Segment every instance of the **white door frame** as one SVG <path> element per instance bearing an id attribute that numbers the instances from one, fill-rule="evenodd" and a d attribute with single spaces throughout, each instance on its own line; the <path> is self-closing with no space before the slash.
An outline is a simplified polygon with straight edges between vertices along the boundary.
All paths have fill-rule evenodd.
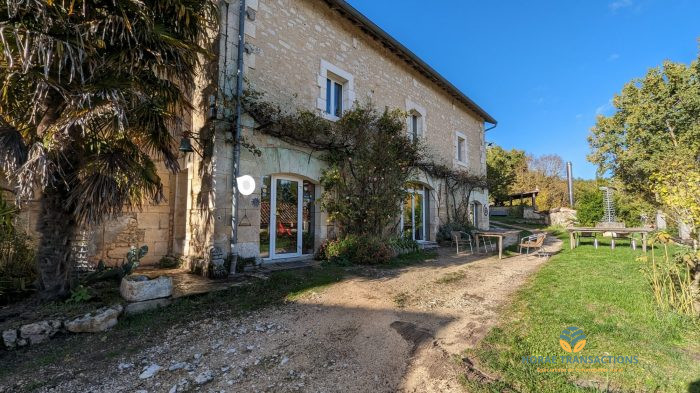
<path id="1" fill-rule="evenodd" d="M 411 196 L 411 239 L 420 242 L 426 241 L 426 213 L 427 213 L 425 208 L 426 204 L 426 192 L 427 188 L 423 187 L 419 189 L 410 188 L 406 190 Z M 415 231 L 415 200 L 414 196 L 415 193 L 419 193 L 421 195 L 422 213 L 422 235 L 423 235 L 421 240 L 416 240 Z M 403 235 L 404 219 L 404 203 L 401 203 L 401 209 L 400 232 Z"/>
<path id="2" fill-rule="evenodd" d="M 269 259 L 291 258 L 302 256 L 302 235 L 301 224 L 303 220 L 303 180 L 295 177 L 279 175 L 271 175 L 270 208 L 270 227 L 269 232 L 270 236 L 269 255 Z M 277 180 L 284 180 L 297 182 L 297 245 L 295 253 L 276 254 L 276 229 L 277 191 Z"/>

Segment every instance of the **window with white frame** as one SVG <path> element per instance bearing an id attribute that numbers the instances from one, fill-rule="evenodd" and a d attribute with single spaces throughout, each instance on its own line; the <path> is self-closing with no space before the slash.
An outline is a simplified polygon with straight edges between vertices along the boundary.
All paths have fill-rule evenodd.
<path id="1" fill-rule="evenodd" d="M 412 140 L 416 140 L 422 137 L 422 116 L 417 111 L 412 111 L 409 115 L 409 136 Z"/>
<path id="2" fill-rule="evenodd" d="M 325 118 L 335 120 L 341 117 L 344 111 L 350 108 L 355 99 L 354 84 L 354 78 L 352 74 L 324 60 L 321 60 L 321 68 L 318 77 L 318 84 L 320 92 L 317 102 L 317 107 Z"/>
<path id="3" fill-rule="evenodd" d="M 406 110 L 408 114 L 407 123 L 407 127 L 408 135 L 409 139 L 414 140 L 421 138 L 425 135 L 425 118 L 426 110 L 421 106 L 407 99 L 406 102 Z"/>
<path id="4" fill-rule="evenodd" d="M 467 164 L 467 142 L 466 137 L 464 134 L 457 132 L 456 135 L 456 152 L 455 157 L 458 162 L 463 164 Z"/>
<path id="5" fill-rule="evenodd" d="M 326 80 L 326 103 L 325 114 L 332 115 L 337 117 L 341 117 L 343 110 L 343 82 L 329 76 Z"/>

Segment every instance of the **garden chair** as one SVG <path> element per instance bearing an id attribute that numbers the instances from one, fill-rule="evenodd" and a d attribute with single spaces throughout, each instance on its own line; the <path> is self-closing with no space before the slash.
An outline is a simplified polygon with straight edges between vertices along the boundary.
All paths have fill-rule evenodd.
<path id="1" fill-rule="evenodd" d="M 469 234 L 461 231 L 452 231 L 451 233 L 452 241 L 452 245 L 455 245 L 457 250 L 457 254 L 459 254 L 459 249 L 460 245 L 465 246 L 468 244 L 470 248 L 470 253 L 473 254 L 473 247 L 471 237 Z M 464 234 L 467 237 L 463 237 Z"/>
<path id="2" fill-rule="evenodd" d="M 490 237 L 482 236 L 478 236 L 481 240 L 484 247 L 485 253 L 488 253 L 490 248 L 490 251 L 496 251 L 496 247 L 492 242 Z M 472 237 L 476 237 L 472 234 L 471 235 Z M 477 243 L 477 247 L 479 246 Z"/>
<path id="3" fill-rule="evenodd" d="M 544 241 L 547 234 L 541 233 L 539 234 L 532 235 L 522 238 L 519 244 L 519 253 L 522 254 L 522 249 L 525 248 L 528 255 L 529 255 L 530 249 L 534 249 L 533 254 L 539 254 L 543 246 Z"/>

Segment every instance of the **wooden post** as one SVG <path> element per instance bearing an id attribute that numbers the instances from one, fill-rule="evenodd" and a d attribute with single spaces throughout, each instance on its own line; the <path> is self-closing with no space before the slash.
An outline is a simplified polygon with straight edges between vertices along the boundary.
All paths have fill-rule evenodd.
<path id="1" fill-rule="evenodd" d="M 572 249 L 572 251 L 575 247 L 575 238 L 574 231 L 570 231 L 570 249 Z"/>
<path id="2" fill-rule="evenodd" d="M 498 244 L 499 256 L 499 260 L 502 259 L 503 241 L 503 236 L 498 236 Z"/>

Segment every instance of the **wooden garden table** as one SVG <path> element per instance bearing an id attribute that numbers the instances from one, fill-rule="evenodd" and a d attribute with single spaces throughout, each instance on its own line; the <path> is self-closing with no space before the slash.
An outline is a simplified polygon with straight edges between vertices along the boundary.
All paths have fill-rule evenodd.
<path id="1" fill-rule="evenodd" d="M 641 235 L 642 239 L 642 248 L 645 253 L 647 250 L 647 234 L 653 231 L 651 228 L 643 228 L 639 227 L 635 228 L 613 227 L 570 227 L 566 228 L 570 236 L 570 248 L 573 249 L 576 247 L 576 237 L 582 233 L 589 233 L 594 234 L 599 233 L 612 232 L 618 234 L 627 234 L 629 235 L 637 233 Z"/>
<path id="2" fill-rule="evenodd" d="M 477 253 L 479 252 L 479 237 L 486 237 L 497 238 L 498 246 L 498 251 L 499 259 L 502 259 L 503 245 L 503 241 L 506 235 L 516 232 L 520 231 L 507 231 L 481 230 L 479 231 L 474 231 L 473 233 L 475 238 Z M 486 252 L 487 251 L 486 246 L 484 246 Z"/>

